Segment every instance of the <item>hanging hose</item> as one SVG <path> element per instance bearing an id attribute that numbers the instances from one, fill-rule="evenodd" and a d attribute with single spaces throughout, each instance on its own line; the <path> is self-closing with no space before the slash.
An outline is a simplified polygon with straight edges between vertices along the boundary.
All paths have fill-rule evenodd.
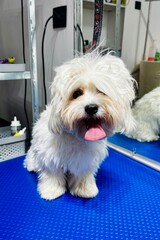
<path id="1" fill-rule="evenodd" d="M 94 11 L 94 26 L 93 33 L 92 48 L 93 49 L 97 48 L 98 44 L 99 45 L 101 34 L 102 27 L 103 13 L 103 0 L 95 0 Z"/>

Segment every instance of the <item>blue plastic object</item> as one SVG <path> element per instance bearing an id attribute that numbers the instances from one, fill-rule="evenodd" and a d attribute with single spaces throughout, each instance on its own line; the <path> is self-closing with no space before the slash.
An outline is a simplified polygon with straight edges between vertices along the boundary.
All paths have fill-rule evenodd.
<path id="1" fill-rule="evenodd" d="M 104 162 L 99 170 L 97 177 L 97 184 L 99 188 L 99 195 L 93 199 L 85 199 L 74 197 L 67 193 L 56 200 L 48 201 L 41 199 L 37 192 L 37 178 L 35 174 L 30 174 L 23 167 L 23 157 L 0 163 L 0 240 L 15 240 L 19 239 L 28 240 L 48 240 L 52 239 L 57 240 L 103 240 L 107 239 L 130 240 L 138 240 L 142 239 L 155 240 L 160 240 L 160 174 L 157 172 L 123 155 L 112 150 L 109 150 L 110 156 Z"/>

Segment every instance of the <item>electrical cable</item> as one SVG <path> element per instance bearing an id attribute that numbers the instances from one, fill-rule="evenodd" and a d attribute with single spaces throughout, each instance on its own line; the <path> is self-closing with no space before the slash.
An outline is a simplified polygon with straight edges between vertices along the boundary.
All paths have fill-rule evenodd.
<path id="1" fill-rule="evenodd" d="M 81 38 L 82 42 L 83 50 L 83 55 L 85 52 L 85 43 L 82 31 L 78 23 L 77 26 L 77 27 L 80 33 Z M 75 29 L 76 29 L 76 28 L 75 27 Z"/>
<path id="2" fill-rule="evenodd" d="M 44 96 L 45 105 L 47 105 L 47 93 L 46 88 L 45 73 L 45 68 L 44 53 L 44 43 L 45 37 L 47 26 L 49 22 L 53 17 L 53 15 L 49 17 L 46 22 L 44 27 L 42 39 L 41 53 L 42 55 L 42 65 L 43 79 Z"/>
<path id="3" fill-rule="evenodd" d="M 27 79 L 23 80 L 25 81 L 24 92 L 24 111 L 26 119 L 28 132 L 28 136 L 26 140 L 28 141 L 28 145 L 30 145 L 31 136 L 30 129 L 29 118 L 28 116 L 26 103 L 27 101 L 26 102 L 27 94 Z M 24 19 L 23 4 L 23 0 L 21 0 L 21 19 L 22 35 L 22 44 L 23 58 L 23 62 L 26 63 L 25 50 L 25 43 L 24 28 Z"/>

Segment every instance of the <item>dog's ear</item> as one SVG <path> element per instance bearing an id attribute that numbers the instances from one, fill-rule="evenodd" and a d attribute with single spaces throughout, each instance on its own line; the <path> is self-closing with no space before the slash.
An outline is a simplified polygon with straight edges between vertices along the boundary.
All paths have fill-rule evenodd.
<path id="1" fill-rule="evenodd" d="M 114 87 L 114 91 L 116 94 L 111 95 L 119 105 L 120 108 L 119 125 L 118 127 L 120 132 L 127 133 L 128 133 L 134 129 L 136 125 L 135 120 L 132 113 L 132 108 L 131 108 L 133 100 L 135 99 L 135 89 L 137 86 L 136 82 L 131 75 L 124 63 L 120 58 L 109 56 L 109 58 L 106 57 L 106 61 L 110 61 L 110 68 L 108 71 L 110 74 L 110 79 Z M 109 74 L 106 73 L 107 77 Z M 113 74 L 113 78 L 112 80 L 112 76 Z"/>
<path id="2" fill-rule="evenodd" d="M 48 127 L 51 133 L 52 131 L 55 135 L 56 134 L 60 135 L 62 132 L 62 122 L 60 117 L 58 113 L 56 113 L 56 110 L 54 106 L 52 104 L 51 109 L 52 107 L 51 112 L 51 113 L 49 118 Z"/>
<path id="3" fill-rule="evenodd" d="M 133 116 L 131 107 L 129 105 L 126 111 L 125 111 L 123 120 L 124 120 L 121 126 L 120 132 L 126 134 L 127 134 L 133 131 L 136 127 L 136 122 Z"/>
<path id="4" fill-rule="evenodd" d="M 120 60 L 121 62 L 121 66 L 120 77 L 122 80 L 121 86 L 123 86 L 121 90 L 121 97 L 124 103 L 124 127 L 122 131 L 126 134 L 127 134 L 133 130 L 134 130 L 136 126 L 136 122 L 133 116 L 132 109 L 132 105 L 135 98 L 135 88 L 137 87 L 137 83 L 136 82 L 133 78 L 128 70 L 122 60 Z"/>
<path id="5" fill-rule="evenodd" d="M 48 127 L 50 131 L 58 135 L 62 133 L 62 120 L 61 116 L 62 106 L 62 98 L 60 90 L 60 88 L 59 83 L 58 85 L 59 79 L 58 74 L 57 74 L 54 79 L 51 85 L 51 106 L 50 104 L 51 109 L 49 118 Z"/>

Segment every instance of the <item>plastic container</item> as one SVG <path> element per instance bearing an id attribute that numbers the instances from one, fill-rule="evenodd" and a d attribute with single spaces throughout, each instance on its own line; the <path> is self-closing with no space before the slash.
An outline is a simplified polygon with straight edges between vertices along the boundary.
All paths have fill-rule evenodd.
<path id="1" fill-rule="evenodd" d="M 155 61 L 155 55 L 157 47 L 157 43 L 156 42 L 158 41 L 154 40 L 153 41 L 149 49 L 148 60 L 149 61 Z"/>
<path id="2" fill-rule="evenodd" d="M 26 131 L 26 127 L 24 128 L 18 132 L 15 132 L 17 133 L 13 135 L 15 136 L 22 136 L 25 132 Z"/>
<path id="3" fill-rule="evenodd" d="M 10 126 L 11 128 L 11 135 L 14 135 L 21 130 L 21 126 L 20 121 L 18 121 L 16 116 L 14 116 L 14 120 L 12 121 Z"/>

